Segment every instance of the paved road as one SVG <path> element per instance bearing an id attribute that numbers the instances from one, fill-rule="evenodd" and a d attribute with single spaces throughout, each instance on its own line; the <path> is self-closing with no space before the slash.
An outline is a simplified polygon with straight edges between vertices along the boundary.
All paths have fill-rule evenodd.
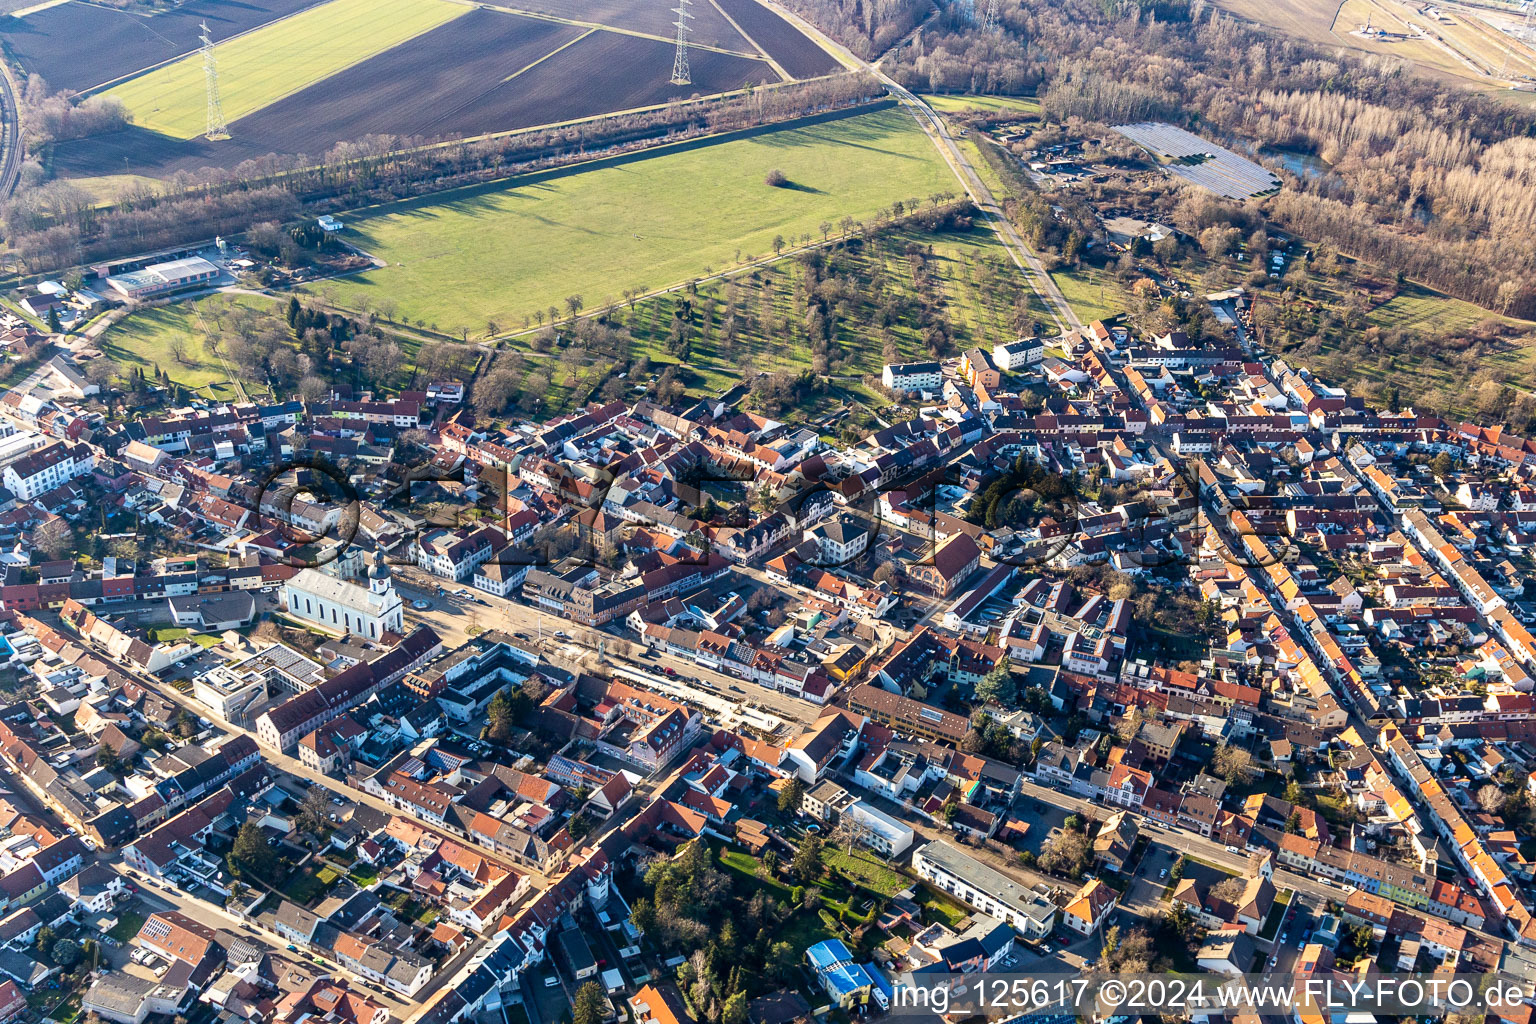
<path id="1" fill-rule="evenodd" d="M 1081 322 L 1036 255 L 1014 228 L 962 149 L 955 142 L 941 118 L 923 101 L 885 73 L 878 64 L 867 63 L 804 19 L 771 0 L 760 0 L 831 53 L 847 67 L 865 70 L 876 76 L 891 94 L 912 112 L 919 125 L 933 142 L 987 222 L 1003 242 L 1015 264 L 1049 307 L 1062 331 L 1082 327 Z"/>
<path id="2" fill-rule="evenodd" d="M 1249 856 L 1248 852 L 1230 853 L 1222 843 L 1189 830 L 1168 827 L 1137 814 L 1137 825 L 1154 845 L 1165 850 L 1161 855 L 1150 849 L 1141 863 L 1143 875 L 1131 889 L 1128 903 L 1145 908 L 1153 906 L 1157 899 L 1151 887 L 1159 894 L 1165 882 L 1149 876 L 1172 863 L 1172 854 L 1184 854 L 1237 873 L 1246 871 Z M 1291 889 L 1304 899 L 1304 906 L 1313 911 L 1329 901 L 1342 903 L 1350 893 L 1342 886 L 1318 876 L 1305 875 L 1277 866 L 1273 879 L 1277 887 Z M 1037 799 L 1075 812 L 1103 817 L 1117 808 L 1087 800 L 1024 780 L 1021 785 L 1021 800 Z M 1292 948 L 1300 934 L 1295 921 L 1288 919 L 1281 931 L 1290 930 Z M 1493 941 L 1504 942 L 1503 936 L 1485 930 L 1469 929 Z"/>
<path id="3" fill-rule="evenodd" d="M 285 955 L 290 941 L 253 920 L 245 920 L 212 903 L 196 898 L 157 880 L 132 872 L 119 862 L 103 862 L 122 875 L 140 891 L 140 898 L 150 911 L 174 909 L 207 926 L 224 929 L 258 942 L 262 942 Z M 403 1020 L 433 993 L 442 987 L 484 941 L 476 938 L 459 954 L 443 966 L 415 997 L 404 997 L 348 970 L 330 958 L 325 951 L 317 948 L 290 955 L 299 960 L 306 951 L 325 962 L 332 973 L 343 976 L 353 985 L 363 988 L 372 997 L 386 1004 L 394 1018 Z"/>

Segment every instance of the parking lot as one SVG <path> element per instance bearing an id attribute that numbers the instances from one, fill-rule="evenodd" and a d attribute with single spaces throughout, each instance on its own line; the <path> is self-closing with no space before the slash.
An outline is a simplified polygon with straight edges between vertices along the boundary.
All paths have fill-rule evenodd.
<path id="1" fill-rule="evenodd" d="M 1071 812 L 1057 806 L 1033 799 L 1026 794 L 1016 799 L 1011 816 L 1016 820 L 1028 824 L 1028 829 L 1020 848 L 1030 850 L 1038 856 L 1042 846 L 1053 830 L 1064 827 L 1065 820 Z"/>

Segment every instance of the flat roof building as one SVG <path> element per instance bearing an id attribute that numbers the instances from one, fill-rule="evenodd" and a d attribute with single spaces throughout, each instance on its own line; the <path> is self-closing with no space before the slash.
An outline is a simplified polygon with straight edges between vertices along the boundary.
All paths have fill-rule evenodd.
<path id="1" fill-rule="evenodd" d="M 920 877 L 981 911 L 1007 923 L 1026 937 L 1041 938 L 1050 933 L 1058 910 L 1050 900 L 966 854 L 946 841 L 932 841 L 919 848 L 913 856 L 912 866 Z"/>
<path id="2" fill-rule="evenodd" d="M 857 822 L 865 829 L 859 840 L 866 846 L 888 858 L 898 857 L 909 849 L 915 838 L 914 829 L 878 809 L 867 801 L 859 800 L 841 813 Z"/>
<path id="3" fill-rule="evenodd" d="M 151 265 L 142 269 L 107 278 L 108 286 L 126 298 L 141 299 L 168 293 L 191 285 L 211 281 L 220 276 L 219 268 L 207 260 L 196 256 Z"/>

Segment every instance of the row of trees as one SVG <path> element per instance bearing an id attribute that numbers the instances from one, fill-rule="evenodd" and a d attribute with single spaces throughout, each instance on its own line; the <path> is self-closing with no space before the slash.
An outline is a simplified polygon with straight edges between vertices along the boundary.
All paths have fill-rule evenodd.
<path id="1" fill-rule="evenodd" d="M 99 208 L 91 195 L 65 181 L 41 183 L 42 167 L 33 162 L 23 180 L 37 186 L 21 190 L 3 211 L 4 235 L 33 272 L 48 272 L 111 253 L 162 248 L 215 235 L 237 233 L 262 220 L 287 221 L 296 217 L 300 202 L 321 204 L 341 198 L 348 206 L 411 197 L 471 183 L 542 170 L 594 156 L 615 155 L 655 143 L 741 129 L 861 103 L 884 94 L 872 76 L 851 73 L 718 99 L 694 102 L 551 129 L 441 147 L 442 139 L 377 134 L 338 144 L 322 155 L 272 154 L 227 168 L 210 167 L 176 174 L 164 182 L 138 181 L 122 193 L 114 206 Z M 46 85 L 38 84 L 39 122 L 57 139 L 105 129 L 117 112 L 107 100 L 72 101 L 47 95 Z"/>
<path id="2" fill-rule="evenodd" d="M 869 59 L 883 53 L 917 27 L 933 10 L 928 0 L 793 0 L 787 6 L 817 23 L 822 29 L 862 57 Z"/>
<path id="3" fill-rule="evenodd" d="M 53 181 L 37 188 L 21 190 L 3 211 L 5 234 L 23 265 L 32 273 L 52 272 L 121 253 L 169 248 L 187 241 L 242 232 L 261 221 L 289 221 L 299 216 L 299 201 L 290 191 L 274 186 L 168 198 L 156 205 L 100 209 L 91 194 L 65 181 Z"/>

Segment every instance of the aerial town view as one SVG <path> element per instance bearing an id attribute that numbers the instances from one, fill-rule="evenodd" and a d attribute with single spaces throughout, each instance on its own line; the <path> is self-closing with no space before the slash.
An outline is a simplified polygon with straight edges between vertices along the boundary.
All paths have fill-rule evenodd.
<path id="1" fill-rule="evenodd" d="M 0 1024 L 827 1024 L 984 1021 L 1041 1024 L 1536 1024 L 1536 0 L 0 0 Z"/>

